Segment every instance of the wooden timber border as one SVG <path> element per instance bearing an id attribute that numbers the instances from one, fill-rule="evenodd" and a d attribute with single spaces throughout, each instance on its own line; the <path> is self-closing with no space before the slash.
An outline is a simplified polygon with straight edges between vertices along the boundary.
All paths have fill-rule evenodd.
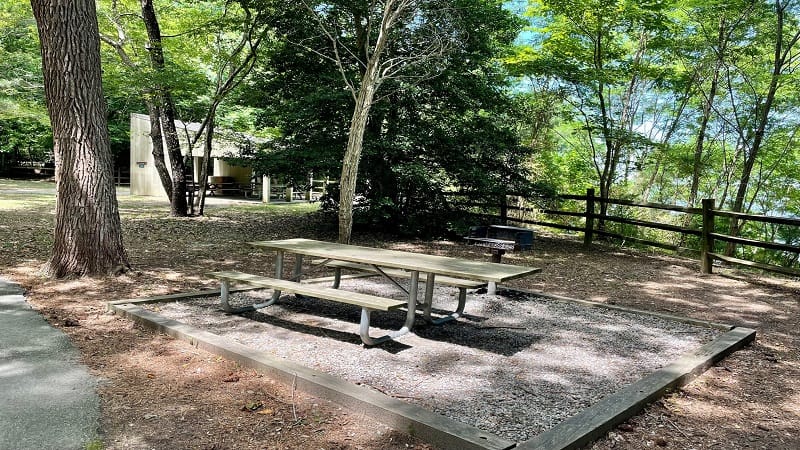
<path id="1" fill-rule="evenodd" d="M 108 302 L 108 308 L 115 313 L 200 348 L 261 372 L 275 380 L 353 410 L 359 410 L 390 427 L 417 437 L 442 449 L 529 449 L 554 450 L 582 448 L 641 411 L 645 406 L 672 390 L 689 383 L 711 366 L 754 340 L 756 332 L 751 329 L 610 305 L 532 291 L 504 288 L 563 301 L 576 303 L 589 307 L 605 308 L 655 316 L 728 331 L 713 341 L 682 357 L 678 360 L 605 398 L 565 421 L 525 442 L 515 443 L 411 404 L 345 381 L 329 374 L 317 371 L 289 361 L 278 359 L 198 328 L 167 318 L 146 310 L 136 305 L 214 296 L 220 294 L 220 290 L 211 290 Z M 250 287 L 230 290 L 236 292 L 257 289 Z"/>

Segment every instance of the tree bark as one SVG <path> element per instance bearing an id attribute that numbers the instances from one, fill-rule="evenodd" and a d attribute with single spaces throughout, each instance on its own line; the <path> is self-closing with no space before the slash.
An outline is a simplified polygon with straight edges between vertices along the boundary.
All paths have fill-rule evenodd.
<path id="1" fill-rule="evenodd" d="M 367 71 L 362 79 L 352 117 L 346 150 L 343 159 L 342 173 L 340 179 L 339 222 L 339 243 L 349 244 L 351 238 L 353 222 L 353 210 L 358 170 L 366 127 L 377 83 L 377 63 L 368 65 Z"/>
<path id="2" fill-rule="evenodd" d="M 214 132 L 215 124 L 216 104 L 212 104 L 212 108 L 209 112 L 205 129 L 204 149 L 198 183 L 199 189 L 197 200 L 197 209 L 200 216 L 204 215 L 204 209 L 209 172 L 211 161 L 211 155 Z"/>
<path id="3" fill-rule="evenodd" d="M 170 173 L 165 163 L 162 131 L 161 133 L 160 109 L 156 104 L 155 99 L 150 99 L 147 104 L 150 122 L 150 136 L 152 148 L 152 154 L 154 158 L 154 165 L 167 195 L 170 200 L 172 199 L 172 181 Z"/>
<path id="4" fill-rule="evenodd" d="M 41 45 L 45 95 L 53 132 L 57 190 L 53 253 L 45 269 L 49 276 L 62 277 L 122 272 L 130 267 L 122 240 L 120 219 L 113 180 L 112 157 L 106 117 L 107 106 L 102 92 L 99 35 L 94 2 L 87 0 L 64 1 L 54 0 L 32 0 L 31 4 L 38 27 Z"/>
<path id="5" fill-rule="evenodd" d="M 374 47 L 371 52 L 364 46 L 364 55 L 368 57 L 357 91 L 354 95 L 355 101 L 354 111 L 351 120 L 348 141 L 343 158 L 340 182 L 339 215 L 339 243 L 349 244 L 351 238 L 353 222 L 353 210 L 358 169 L 363 145 L 363 140 L 369 115 L 374 99 L 374 95 L 380 84 L 382 77 L 380 72 L 381 58 L 390 38 L 389 34 L 396 25 L 401 15 L 411 10 L 416 6 L 413 1 L 403 0 L 389 0 L 383 6 L 383 13 Z M 337 64 L 342 64 L 340 59 Z"/>

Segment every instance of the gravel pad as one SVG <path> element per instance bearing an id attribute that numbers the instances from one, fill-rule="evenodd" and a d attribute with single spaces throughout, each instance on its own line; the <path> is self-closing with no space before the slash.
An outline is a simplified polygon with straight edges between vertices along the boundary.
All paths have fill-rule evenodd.
<path id="1" fill-rule="evenodd" d="M 213 332 L 259 350 L 373 388 L 388 395 L 405 400 L 512 441 L 525 441 L 571 416 L 597 401 L 714 339 L 720 331 L 645 315 L 585 306 L 501 289 L 497 295 L 469 293 L 465 318 L 439 326 L 427 325 L 419 314 L 413 333 L 373 348 L 364 348 L 358 335 L 359 307 L 286 295 L 274 305 L 257 312 L 229 316 L 220 310 L 218 297 L 190 299 L 179 302 L 151 304 L 146 307 L 162 315 Z M 340 288 L 404 299 L 404 293 L 381 279 L 343 280 Z M 405 311 L 373 312 L 371 336 L 377 336 L 402 327 Z M 434 309 L 454 310 L 458 289 L 437 286 L 434 295 Z M 233 307 L 264 301 L 270 291 L 255 291 L 231 295 Z"/>

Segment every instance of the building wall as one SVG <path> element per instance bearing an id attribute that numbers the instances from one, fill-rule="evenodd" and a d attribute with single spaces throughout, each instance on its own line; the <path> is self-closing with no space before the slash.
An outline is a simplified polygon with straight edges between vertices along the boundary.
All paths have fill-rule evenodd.
<path id="1" fill-rule="evenodd" d="M 150 123 L 148 115 L 138 114 L 131 114 L 130 131 L 130 189 L 131 195 L 151 196 L 159 196 L 166 197 L 166 193 L 162 185 L 154 164 L 154 158 L 152 154 L 152 145 L 150 137 Z M 219 141 L 212 151 L 213 175 L 234 177 L 237 183 L 249 185 L 252 174 L 252 168 L 248 167 L 233 166 L 225 162 L 220 156 L 233 154 L 237 151 L 236 147 Z M 194 175 L 195 179 L 199 178 L 199 163 L 200 157 L 194 155 L 193 160 Z M 183 136 L 181 136 L 182 150 L 183 155 L 188 154 L 188 144 Z M 171 171 L 169 155 L 165 153 L 165 163 Z M 184 125 L 181 123 L 178 130 L 182 129 Z M 202 147 L 195 150 L 202 152 Z"/>
<path id="2" fill-rule="evenodd" d="M 139 114 L 131 114 L 130 135 L 130 189 L 131 195 L 154 196 L 166 197 L 166 193 L 162 185 L 154 164 L 154 158 L 152 154 L 152 146 L 150 138 L 150 122 L 148 116 Z M 165 163 L 170 167 L 169 157 L 165 154 Z"/>
<path id="3" fill-rule="evenodd" d="M 249 185 L 250 183 L 253 171 L 251 167 L 234 166 L 219 158 L 213 158 L 213 171 L 214 175 L 229 176 L 233 177 L 236 183 L 245 185 Z"/>

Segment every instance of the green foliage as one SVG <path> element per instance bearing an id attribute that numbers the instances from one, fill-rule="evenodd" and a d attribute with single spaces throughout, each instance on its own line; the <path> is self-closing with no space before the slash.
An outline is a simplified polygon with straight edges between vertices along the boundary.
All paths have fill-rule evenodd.
<path id="1" fill-rule="evenodd" d="M 520 144 L 517 128 L 523 117 L 523 110 L 510 94 L 507 77 L 498 59 L 506 55 L 519 29 L 520 21 L 503 8 L 500 2 L 464 0 L 452 2 L 426 2 L 426 8 L 447 8 L 449 14 L 436 17 L 454 36 L 445 55 L 417 65 L 417 72 L 436 75 L 427 77 L 404 76 L 387 79 L 381 87 L 382 96 L 372 107 L 361 160 L 358 191 L 362 199 L 356 206 L 356 225 L 383 226 L 399 232 L 431 234 L 447 226 L 447 203 L 441 192 L 454 186 L 463 190 L 495 196 L 502 192 L 531 189 L 527 166 L 531 149 Z M 277 143 L 270 151 L 259 155 L 258 169 L 266 173 L 285 174 L 299 184 L 313 171 L 315 178 L 339 176 L 353 100 L 334 64 L 308 48 L 323 48 L 327 43 L 302 21 L 309 19 L 301 15 L 288 31 L 293 42 L 304 42 L 304 47 L 287 45 L 274 49 L 269 61 L 243 95 L 264 110 L 260 125 L 282 131 Z M 389 49 L 388 58 L 412 54 L 421 39 L 410 27 L 398 45 Z M 344 21 L 356 8 L 356 3 L 343 2 L 328 13 Z M 332 195 L 329 204 L 334 209 L 336 195 Z"/>
<path id="2" fill-rule="evenodd" d="M 49 129 L 49 120 L 43 97 L 41 67 L 36 26 L 29 3 L 24 1 L 5 1 L 0 6 L 0 132 L 0 152 L 10 155 L 2 161 L 18 163 L 22 161 L 46 162 L 51 159 L 52 138 Z"/>

